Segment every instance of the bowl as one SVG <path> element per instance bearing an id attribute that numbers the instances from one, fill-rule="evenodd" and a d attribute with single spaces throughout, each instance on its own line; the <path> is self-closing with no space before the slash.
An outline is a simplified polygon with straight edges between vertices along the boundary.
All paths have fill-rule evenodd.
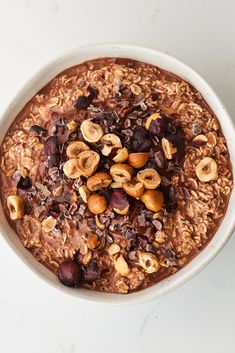
<path id="1" fill-rule="evenodd" d="M 167 54 L 154 49 L 134 45 L 122 44 L 96 44 L 77 48 L 62 55 L 49 63 L 31 78 L 15 97 L 0 119 L 0 142 L 2 141 L 7 130 L 17 114 L 30 99 L 49 81 L 56 75 L 68 67 L 78 64 L 90 59 L 109 56 L 131 58 L 158 66 L 161 68 L 171 71 L 190 83 L 199 91 L 200 91 L 218 118 L 227 141 L 233 167 L 233 175 L 235 175 L 235 151 L 234 128 L 231 119 L 222 103 L 214 91 L 204 79 L 190 67 L 179 60 Z M 2 206 L 0 209 L 0 232 L 3 237 L 11 248 L 35 274 L 37 277 L 43 281 L 43 285 L 50 285 L 59 290 L 58 295 L 63 293 L 71 295 L 79 300 L 84 300 L 92 303 L 115 304 L 117 305 L 139 303 L 154 299 L 167 293 L 178 287 L 198 273 L 218 254 L 230 237 L 234 229 L 235 221 L 234 208 L 235 210 L 235 189 L 233 189 L 225 216 L 219 228 L 213 238 L 201 253 L 194 258 L 191 262 L 175 274 L 144 290 L 128 294 L 111 294 L 95 292 L 84 289 L 74 289 L 63 286 L 59 281 L 56 276 L 39 263 L 36 260 L 30 252 L 24 248 L 19 239 L 9 225 L 3 213 Z"/>

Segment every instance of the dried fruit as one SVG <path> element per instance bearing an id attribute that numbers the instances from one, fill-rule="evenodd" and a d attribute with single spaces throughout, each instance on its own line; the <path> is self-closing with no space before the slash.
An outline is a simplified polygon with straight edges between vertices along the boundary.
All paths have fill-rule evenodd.
<path id="1" fill-rule="evenodd" d="M 216 180 L 218 177 L 217 164 L 215 160 L 209 157 L 205 157 L 200 161 L 196 167 L 196 174 L 200 181 L 204 182 L 208 182 L 212 180 Z"/>
<path id="2" fill-rule="evenodd" d="M 128 265 L 122 254 L 118 255 L 117 255 L 114 261 L 114 266 L 116 271 L 123 276 L 128 276 L 128 275 L 130 272 L 129 266 Z"/>
<path id="3" fill-rule="evenodd" d="M 94 214 L 98 214 L 102 213 L 106 210 L 107 206 L 107 201 L 105 197 L 96 193 L 94 193 L 90 195 L 88 199 L 88 209 Z"/>
<path id="4" fill-rule="evenodd" d="M 80 128 L 83 136 L 85 140 L 89 142 L 94 143 L 99 141 L 103 135 L 103 130 L 101 126 L 95 123 L 90 120 L 84 120 L 82 123 Z"/>
<path id="5" fill-rule="evenodd" d="M 32 127 L 31 125 L 30 131 L 34 132 L 39 136 L 41 137 L 46 134 L 47 130 L 38 125 L 33 125 Z"/>
<path id="6" fill-rule="evenodd" d="M 42 230 L 46 232 L 50 232 L 53 231 L 57 223 L 57 221 L 54 217 L 50 216 L 46 218 L 42 221 Z"/>
<path id="7" fill-rule="evenodd" d="M 67 127 L 71 133 L 76 131 L 78 127 L 78 125 L 76 121 L 72 120 L 70 121 L 66 124 L 67 126 Z"/>
<path id="8" fill-rule="evenodd" d="M 139 182 L 143 183 L 146 189 L 153 189 L 157 188 L 160 184 L 161 180 L 160 176 L 156 170 L 152 168 L 148 168 L 141 171 L 137 174 L 137 178 Z"/>
<path id="9" fill-rule="evenodd" d="M 76 158 L 74 158 L 65 162 L 64 166 L 63 167 L 63 171 L 64 173 L 68 178 L 75 179 L 81 176 L 81 173 L 79 168 L 78 167 L 78 162 Z"/>
<path id="10" fill-rule="evenodd" d="M 103 136 L 101 140 L 102 146 L 102 147 L 101 151 L 104 156 L 108 156 L 114 148 L 120 149 L 121 147 L 122 149 L 122 144 L 120 139 L 117 135 L 113 134 L 107 134 Z"/>
<path id="11" fill-rule="evenodd" d="M 138 252 L 138 257 L 140 266 L 145 270 L 145 272 L 150 274 L 155 272 L 160 268 L 159 263 L 155 255 L 149 252 Z"/>
<path id="12" fill-rule="evenodd" d="M 128 161 L 129 165 L 133 166 L 132 167 L 137 169 L 143 167 L 147 162 L 149 158 L 149 153 L 147 152 L 141 152 L 139 153 L 133 153 L 129 154 Z"/>
<path id="13" fill-rule="evenodd" d="M 143 193 L 145 188 L 142 182 L 137 181 L 139 180 L 134 179 L 129 182 L 127 182 L 123 183 L 123 188 L 127 194 L 135 198 L 140 198 Z"/>
<path id="14" fill-rule="evenodd" d="M 114 255 L 118 253 L 121 249 L 119 245 L 114 243 L 108 248 L 107 252 L 108 250 L 109 255 Z"/>
<path id="15" fill-rule="evenodd" d="M 79 97 L 74 105 L 75 108 L 78 109 L 87 109 L 90 105 L 94 99 L 98 94 L 97 90 L 91 87 L 88 87 L 89 95 L 87 96 L 81 96 Z"/>
<path id="16" fill-rule="evenodd" d="M 80 267 L 78 263 L 74 260 L 69 260 L 62 262 L 59 266 L 57 275 L 58 275 L 59 280 L 65 285 L 70 287 L 74 287 L 79 285 L 81 281 L 82 277 L 82 272 Z"/>
<path id="17" fill-rule="evenodd" d="M 87 179 L 87 187 L 90 191 L 94 191 L 99 190 L 103 188 L 106 188 L 111 184 L 112 180 L 112 179 L 108 173 L 104 172 L 100 172 L 96 173 Z"/>
<path id="18" fill-rule="evenodd" d="M 126 214 L 128 212 L 129 208 L 129 203 L 127 199 L 123 193 L 119 190 L 115 190 L 112 194 L 110 200 L 110 204 L 114 211 L 119 214 L 122 215 Z"/>
<path id="19" fill-rule="evenodd" d="M 21 176 L 17 184 L 17 188 L 24 190 L 26 190 L 32 187 L 31 178 L 30 180 L 29 176 L 26 176 L 25 178 Z"/>
<path id="20" fill-rule="evenodd" d="M 116 163 L 118 164 L 114 164 L 110 169 L 110 174 L 114 181 L 124 183 L 122 182 L 130 181 L 133 173 L 133 169 L 129 165 L 120 163 Z"/>
<path id="21" fill-rule="evenodd" d="M 175 154 L 177 152 L 177 148 L 174 147 L 172 143 L 165 138 L 162 138 L 161 142 L 163 150 L 164 153 L 166 158 L 170 160 L 172 159 L 174 153 Z"/>
<path id="22" fill-rule="evenodd" d="M 146 208 L 151 211 L 156 212 L 160 211 L 161 207 L 162 208 L 164 200 L 163 194 L 161 191 L 155 190 L 145 190 L 145 191 L 141 197 L 141 201 L 144 203 Z"/>
<path id="23" fill-rule="evenodd" d="M 90 233 L 89 235 L 88 233 L 87 241 L 87 245 L 89 249 L 94 249 L 98 247 L 100 243 L 100 241 L 98 235 L 94 233 Z"/>
<path id="24" fill-rule="evenodd" d="M 66 150 L 66 153 L 69 158 L 75 158 L 79 155 L 78 154 L 82 152 L 90 149 L 88 145 L 81 141 L 72 141 L 68 146 Z"/>
<path id="25" fill-rule="evenodd" d="M 152 144 L 147 131 L 144 128 L 140 127 L 139 127 L 134 130 L 134 131 L 132 139 L 132 147 L 134 152 L 145 152 L 149 151 L 152 145 Z"/>
<path id="26" fill-rule="evenodd" d="M 77 164 L 78 170 L 79 170 L 81 175 L 84 176 L 88 177 L 92 175 L 94 173 L 98 166 L 99 165 L 100 157 L 98 153 L 94 151 L 90 150 L 86 151 L 84 151 L 80 153 L 77 157 Z"/>
<path id="27" fill-rule="evenodd" d="M 86 186 L 84 185 L 83 185 L 79 187 L 79 192 L 82 199 L 86 204 L 88 202 L 88 198 L 90 194 L 90 192 Z"/>
<path id="28" fill-rule="evenodd" d="M 119 163 L 125 162 L 128 158 L 128 152 L 127 148 L 123 147 L 125 148 L 122 148 L 120 151 L 119 149 L 116 155 L 113 159 L 114 162 Z"/>
<path id="29" fill-rule="evenodd" d="M 56 155 L 59 154 L 58 141 L 57 137 L 55 136 L 50 136 L 45 142 L 44 150 L 46 155 L 48 156 L 52 155 Z"/>
<path id="30" fill-rule="evenodd" d="M 24 202 L 20 196 L 16 195 L 11 195 L 7 197 L 7 207 L 9 211 L 11 220 L 16 220 L 21 219 L 24 215 L 25 211 Z"/>

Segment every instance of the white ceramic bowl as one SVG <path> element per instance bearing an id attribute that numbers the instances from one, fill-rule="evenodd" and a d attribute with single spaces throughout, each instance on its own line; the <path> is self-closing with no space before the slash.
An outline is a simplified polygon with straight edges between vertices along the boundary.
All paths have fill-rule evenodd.
<path id="1" fill-rule="evenodd" d="M 57 74 L 69 67 L 83 62 L 89 59 L 111 56 L 131 58 L 158 66 L 161 68 L 171 71 L 192 84 L 196 89 L 200 91 L 212 109 L 219 119 L 225 136 L 227 140 L 233 166 L 233 173 L 235 176 L 235 149 L 234 128 L 231 119 L 220 100 L 210 86 L 206 83 L 204 79 L 188 66 L 167 54 L 153 49 L 133 45 L 121 44 L 100 44 L 80 47 L 65 54 L 51 62 L 34 76 L 19 92 L 0 119 L 0 142 L 1 142 L 13 119 L 22 108 L 31 98 L 35 94 L 50 80 Z M 60 295 L 60 293 L 66 293 L 72 295 L 80 300 L 84 300 L 95 303 L 114 304 L 124 304 L 139 303 L 156 298 L 170 291 L 179 286 L 192 277 L 205 267 L 218 253 L 229 239 L 234 229 L 235 221 L 235 190 L 233 190 L 225 217 L 215 235 L 206 248 L 193 260 L 181 270 L 172 276 L 151 287 L 135 293 L 124 295 L 109 294 L 94 292 L 84 289 L 73 289 L 63 286 L 53 274 L 43 266 L 37 262 L 31 254 L 24 248 L 19 239 L 10 227 L 3 213 L 2 207 L 0 210 L 0 233 L 15 252 L 32 270 L 38 277 L 42 279 L 45 285 L 49 284 L 60 290 L 54 295 Z"/>

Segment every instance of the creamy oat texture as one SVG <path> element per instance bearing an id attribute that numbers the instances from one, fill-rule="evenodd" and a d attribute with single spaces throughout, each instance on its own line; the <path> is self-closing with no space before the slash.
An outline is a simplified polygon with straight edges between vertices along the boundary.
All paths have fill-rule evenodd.
<path id="1" fill-rule="evenodd" d="M 26 248 L 42 263 L 57 275 L 65 285 L 80 286 L 105 292 L 126 293 L 147 287 L 178 271 L 200 252 L 213 236 L 225 214 L 233 183 L 229 153 L 219 122 L 200 94 L 189 84 L 173 74 L 153 66 L 128 59 L 108 58 L 90 61 L 68 69 L 57 76 L 25 105 L 9 129 L 1 146 L 1 200 L 7 218 Z M 120 163 L 126 167 L 116 166 Z"/>

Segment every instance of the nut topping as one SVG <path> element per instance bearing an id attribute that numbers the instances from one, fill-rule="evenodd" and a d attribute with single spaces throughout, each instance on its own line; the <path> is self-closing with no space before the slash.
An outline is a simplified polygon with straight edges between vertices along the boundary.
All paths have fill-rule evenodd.
<path id="1" fill-rule="evenodd" d="M 11 195 L 7 197 L 7 207 L 10 213 L 10 216 L 11 220 L 16 220 L 21 219 L 24 215 L 24 202 L 19 195 Z"/>
<path id="2" fill-rule="evenodd" d="M 80 128 L 83 136 L 85 140 L 89 142 L 94 143 L 99 141 L 103 135 L 103 131 L 101 126 L 95 123 L 94 123 L 90 120 L 84 120 L 82 123 Z"/>
<path id="3" fill-rule="evenodd" d="M 134 179 L 129 182 L 127 182 L 123 183 L 123 188 L 127 194 L 135 198 L 140 198 L 143 193 L 145 188 L 142 182 L 137 181 L 139 180 Z"/>
<path id="4" fill-rule="evenodd" d="M 82 272 L 78 263 L 74 260 L 69 260 L 62 262 L 59 266 L 58 273 L 58 277 L 61 282 L 65 285 L 70 287 L 74 287 L 79 285 L 82 277 Z"/>
<path id="5" fill-rule="evenodd" d="M 104 212 L 106 210 L 107 206 L 107 202 L 105 197 L 100 195 L 96 193 L 94 193 L 90 195 L 88 199 L 88 209 L 89 209 L 91 213 L 96 214 L 100 214 Z"/>
<path id="6" fill-rule="evenodd" d="M 133 173 L 133 169 L 129 165 L 120 163 L 116 163 L 118 164 L 114 164 L 110 169 L 110 174 L 114 181 L 124 183 L 122 182 L 130 181 Z"/>
<path id="7" fill-rule="evenodd" d="M 114 211 L 119 214 L 122 215 L 123 215 L 127 213 L 129 209 L 129 203 L 122 191 L 118 190 L 117 190 L 113 192 L 113 193 L 110 200 L 110 204 Z"/>
<path id="8" fill-rule="evenodd" d="M 139 262 L 140 266 L 145 270 L 145 272 L 150 274 L 156 272 L 159 268 L 159 264 L 157 259 L 156 256 L 151 253 L 147 252 L 139 252 L 138 254 Z"/>
<path id="9" fill-rule="evenodd" d="M 53 231 L 57 223 L 57 221 L 54 217 L 50 216 L 46 218 L 42 221 L 42 227 L 43 231 L 48 232 L 46 233 Z"/>
<path id="10" fill-rule="evenodd" d="M 151 168 L 148 168 L 141 171 L 137 174 L 137 178 L 139 182 L 143 183 L 146 189 L 154 189 L 156 188 L 160 185 L 161 181 L 160 177 L 158 173 L 155 169 Z"/>
<path id="11" fill-rule="evenodd" d="M 68 146 L 66 150 L 66 155 L 67 153 L 68 158 L 75 158 L 82 152 L 90 149 L 84 142 L 80 141 L 72 141 Z"/>
<path id="12" fill-rule="evenodd" d="M 141 197 L 141 201 L 144 203 L 146 208 L 151 211 L 156 212 L 160 211 L 161 207 L 162 208 L 164 200 L 162 192 L 157 190 L 145 190 L 145 191 Z"/>
<path id="13" fill-rule="evenodd" d="M 119 163 L 125 162 L 128 158 L 128 151 L 126 147 L 123 148 L 117 152 L 116 156 L 113 159 L 114 162 Z"/>
<path id="14" fill-rule="evenodd" d="M 196 167 L 196 174 L 200 181 L 204 182 L 208 182 L 212 180 L 216 180 L 218 177 L 217 164 L 215 160 L 209 157 L 205 157 L 200 161 Z"/>
<path id="15" fill-rule="evenodd" d="M 90 233 L 87 238 L 87 245 L 89 249 L 94 249 L 98 247 L 100 243 L 98 235 L 94 233 Z"/>
<path id="16" fill-rule="evenodd" d="M 100 159 L 100 157 L 98 153 L 94 151 L 90 150 L 86 151 L 84 151 L 80 153 L 77 157 L 77 167 L 80 172 L 80 175 L 87 177 L 91 176 L 94 173 L 98 166 Z"/>
<path id="17" fill-rule="evenodd" d="M 130 165 L 134 168 L 138 169 L 144 166 L 147 162 L 149 158 L 149 153 L 145 152 L 140 152 L 142 153 L 133 153 L 129 154 L 128 161 L 129 165 Z"/>
<path id="18" fill-rule="evenodd" d="M 69 159 L 71 160 L 66 161 L 63 167 L 63 171 L 64 173 L 68 178 L 75 179 L 81 176 L 81 173 L 79 168 L 78 167 L 78 160 L 75 158 Z"/>
<path id="19" fill-rule="evenodd" d="M 162 144 L 163 151 L 165 155 L 166 158 L 170 160 L 172 159 L 174 153 L 175 154 L 177 152 L 177 148 L 174 147 L 172 143 L 165 138 L 162 138 L 161 144 Z"/>
<path id="20" fill-rule="evenodd" d="M 118 254 L 114 261 L 115 270 L 120 274 L 123 276 L 128 276 L 128 275 L 130 272 L 130 270 L 127 263 L 122 254 L 119 255 Z"/>
<path id="21" fill-rule="evenodd" d="M 86 204 L 88 202 L 88 198 L 90 194 L 90 192 L 87 187 L 88 186 L 83 185 L 79 187 L 79 192 L 82 199 Z"/>
<path id="22" fill-rule="evenodd" d="M 111 184 L 112 180 L 112 179 L 108 173 L 104 172 L 100 172 L 96 173 L 92 176 L 88 178 L 87 183 L 87 188 L 91 191 L 95 191 L 99 190 L 103 188 L 106 188 Z"/>
<path id="23" fill-rule="evenodd" d="M 111 256 L 116 254 L 119 253 L 119 252 L 121 249 L 119 245 L 114 243 L 108 248 L 107 252 L 108 250 L 108 252 Z"/>
<path id="24" fill-rule="evenodd" d="M 104 156 L 108 156 L 111 153 L 112 149 L 117 148 L 119 149 L 122 148 L 122 144 L 120 139 L 117 135 L 113 134 L 107 134 L 102 137 L 101 142 L 103 147 L 102 147 L 101 151 Z"/>
<path id="25" fill-rule="evenodd" d="M 71 133 L 77 130 L 78 126 L 77 122 L 73 120 L 72 120 L 67 123 L 67 127 Z"/>

